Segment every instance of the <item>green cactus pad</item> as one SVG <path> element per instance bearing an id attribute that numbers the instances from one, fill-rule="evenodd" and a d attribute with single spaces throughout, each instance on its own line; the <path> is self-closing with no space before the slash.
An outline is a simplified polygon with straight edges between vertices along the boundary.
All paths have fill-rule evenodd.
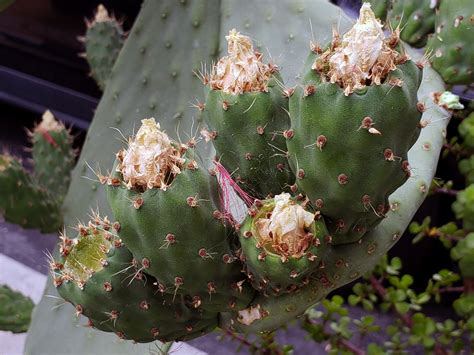
<path id="1" fill-rule="evenodd" d="M 5 331 L 10 331 L 14 333 L 21 333 L 27 331 L 31 320 L 31 314 L 35 305 L 30 298 L 25 296 L 19 292 L 14 291 L 5 285 L 0 285 L 0 330 Z"/>
<path id="2" fill-rule="evenodd" d="M 233 30 L 227 37 L 229 41 L 229 47 L 245 48 L 244 53 L 232 53 L 222 59 L 230 73 L 222 80 L 225 85 L 235 79 L 238 93 L 226 91 L 221 89 L 222 83 L 213 88 L 213 74 L 208 78 L 204 78 L 205 82 L 210 81 L 211 88 L 208 93 L 204 108 L 204 118 L 210 130 L 208 134 L 216 150 L 217 158 L 227 170 L 232 173 L 235 179 L 247 193 L 259 198 L 263 198 L 270 194 L 275 194 L 279 193 L 293 183 L 293 174 L 289 168 L 286 153 L 285 136 L 289 127 L 289 118 L 287 112 L 288 99 L 284 96 L 282 79 L 276 72 L 276 68 L 262 63 L 259 57 L 255 55 L 249 38 L 241 35 Z M 265 78 L 244 77 L 244 79 L 232 77 L 233 71 L 232 66 L 249 60 L 261 66 L 261 72 L 270 71 L 272 74 L 261 74 Z M 242 87 L 238 87 L 241 79 L 244 83 Z M 213 69 L 218 73 L 222 69 Z M 230 58 L 226 63 L 225 58 Z M 219 66 L 221 61 L 215 67 Z"/>
<path id="3" fill-rule="evenodd" d="M 76 316 L 83 315 L 89 318 L 88 326 L 108 332 L 114 332 L 120 339 L 129 339 L 139 342 L 188 340 L 211 331 L 215 328 L 217 321 L 217 313 L 206 312 L 187 306 L 183 297 L 178 295 L 174 296 L 160 293 L 156 281 L 153 277 L 142 272 L 131 253 L 117 236 L 115 229 L 117 225 L 97 218 L 87 226 L 79 225 L 79 236 L 72 240 L 63 235 L 60 245 L 61 261 L 52 261 L 51 266 L 54 276 L 54 282 L 60 295 L 74 305 Z"/>
<path id="4" fill-rule="evenodd" d="M 312 224 L 302 230 L 295 229 L 282 236 L 271 235 L 272 240 L 264 240 L 260 234 L 258 225 L 262 221 L 267 222 L 275 208 L 275 199 L 259 201 L 259 207 L 255 206 L 251 207 L 249 214 L 240 229 L 239 236 L 242 248 L 242 259 L 246 267 L 246 271 L 254 287 L 260 291 L 275 295 L 287 292 L 294 292 L 299 288 L 309 282 L 311 274 L 322 267 L 321 258 L 326 249 L 326 245 L 331 242 L 323 218 L 318 214 L 312 216 L 313 220 Z M 287 206 L 287 214 L 296 215 L 295 209 L 290 210 Z M 292 233 L 291 238 L 287 236 Z M 279 200 L 282 195 L 278 195 Z M 297 204 L 297 202 L 290 203 Z"/>
<path id="5" fill-rule="evenodd" d="M 408 60 L 389 73 L 385 80 L 379 85 L 370 85 L 349 94 L 335 83 L 323 81 L 319 72 L 310 66 L 325 55 L 312 53 L 309 57 L 302 78 L 302 82 L 290 99 L 290 114 L 294 136 L 287 141 L 291 164 L 297 176 L 297 184 L 315 206 L 325 216 L 334 244 L 348 243 L 356 241 L 383 220 L 389 208 L 388 196 L 406 181 L 411 174 L 406 154 L 417 138 L 420 131 L 419 124 L 423 105 L 417 101 L 417 91 L 421 81 L 421 71 L 413 61 Z"/>
<path id="6" fill-rule="evenodd" d="M 37 228 L 46 233 L 55 232 L 62 226 L 62 218 L 59 205 L 52 195 L 32 179 L 19 160 L 7 154 L 0 154 L 0 214 L 9 222 L 18 224 L 25 228 Z"/>
<path id="7" fill-rule="evenodd" d="M 87 21 L 87 30 L 85 36 L 80 39 L 84 42 L 85 48 L 85 52 L 83 55 L 88 62 L 91 69 L 91 75 L 103 91 L 112 74 L 114 65 L 119 53 L 123 46 L 125 39 L 125 35 L 121 24 L 113 16 L 111 17 L 103 5 L 99 5 L 96 12 L 95 18 L 91 21 Z"/>
<path id="8" fill-rule="evenodd" d="M 435 23 L 435 33 L 428 42 L 427 49 L 432 65 L 440 74 L 447 84 L 462 84 L 469 85 L 474 82 L 474 66 L 472 58 L 474 57 L 474 23 L 474 2 L 469 0 L 450 0 L 441 2 Z"/>
<path id="9" fill-rule="evenodd" d="M 393 29 L 400 28 L 400 38 L 415 47 L 423 47 L 426 43 L 429 34 L 434 32 L 435 19 L 438 0 L 433 1 L 429 0 L 392 0 L 392 7 L 388 15 L 388 21 Z"/>
<path id="10" fill-rule="evenodd" d="M 34 164 L 34 174 L 35 178 L 42 187 L 46 188 L 55 199 L 61 204 L 68 190 L 71 177 L 71 172 L 74 167 L 76 154 L 72 146 L 73 140 L 71 133 L 67 130 L 63 124 L 56 121 L 50 111 L 46 111 L 40 124 L 36 126 L 30 134 L 30 138 L 32 145 L 32 153 Z"/>

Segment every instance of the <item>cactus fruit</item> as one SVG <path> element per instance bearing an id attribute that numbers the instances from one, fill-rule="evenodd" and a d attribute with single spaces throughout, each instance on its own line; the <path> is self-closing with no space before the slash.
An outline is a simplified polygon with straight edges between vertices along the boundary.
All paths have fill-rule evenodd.
<path id="1" fill-rule="evenodd" d="M 122 24 L 109 14 L 104 6 L 100 4 L 96 11 L 95 17 L 90 21 L 86 21 L 87 29 L 85 36 L 79 39 L 85 44 L 85 53 L 82 54 L 88 61 L 91 71 L 91 75 L 103 91 L 112 74 L 112 70 L 121 49 L 125 40 L 125 34 L 122 28 Z"/>
<path id="2" fill-rule="evenodd" d="M 70 240 L 66 235 L 62 235 L 60 245 L 61 260 L 50 262 L 54 283 L 60 295 L 73 304 L 77 317 L 81 314 L 89 318 L 89 326 L 108 332 L 113 332 L 123 339 L 130 339 L 138 342 L 188 340 L 213 330 L 217 324 L 217 317 L 215 313 L 208 312 L 187 305 L 183 296 L 175 296 L 160 292 L 156 279 L 146 274 L 117 235 L 118 225 L 96 215 L 87 225 L 78 224 L 79 236 Z"/>
<path id="3" fill-rule="evenodd" d="M 388 11 L 391 5 L 391 0 L 367 0 L 366 2 L 370 3 L 372 9 L 374 13 L 376 18 L 377 18 L 383 22 L 385 21 L 387 14 Z"/>
<path id="4" fill-rule="evenodd" d="M 254 288 L 260 291 L 276 295 L 287 292 L 292 292 L 309 283 L 309 276 L 323 266 L 320 262 L 321 256 L 326 250 L 326 245 L 331 242 L 330 238 L 321 215 L 305 210 L 304 205 L 290 199 L 290 195 L 286 193 L 277 195 L 273 199 L 260 201 L 251 208 L 251 212 L 244 222 L 240 229 L 240 240 L 242 248 L 242 260 L 245 264 L 246 272 Z"/>
<path id="5" fill-rule="evenodd" d="M 174 294 L 184 294 L 195 300 L 196 305 L 206 310 L 219 311 L 245 308 L 252 299 L 254 292 L 245 281 L 245 276 L 241 274 L 240 267 L 232 247 L 236 238 L 231 230 L 227 230 L 224 224 L 224 214 L 220 212 L 216 203 L 217 180 L 200 164 L 191 147 L 173 142 L 164 132 L 160 131 L 160 126 L 153 118 L 142 120 L 142 125 L 134 138 L 129 140 L 128 149 L 123 149 L 118 153 L 114 172 L 107 180 L 108 199 L 115 217 L 122 226 L 120 235 L 146 272 L 156 277 L 163 292 Z"/>
<path id="6" fill-rule="evenodd" d="M 9 222 L 18 224 L 25 228 L 38 228 L 43 232 L 56 232 L 61 226 L 62 222 L 62 218 L 59 204 L 47 190 L 36 183 L 24 168 L 19 160 L 8 154 L 0 154 L 0 214 Z"/>
<path id="7" fill-rule="evenodd" d="M 66 194 L 70 182 L 72 169 L 74 168 L 76 153 L 72 146 L 73 138 L 69 130 L 60 122 L 55 119 L 52 113 L 48 110 L 43 114 L 42 121 L 29 134 L 32 145 L 32 155 L 34 163 L 34 175 L 39 185 L 47 189 L 53 195 L 60 205 Z"/>
<path id="8" fill-rule="evenodd" d="M 390 38 L 385 39 L 379 21 L 375 19 L 368 3 L 364 3 L 357 24 L 340 39 L 337 34 L 326 51 L 317 49 L 310 56 L 303 76 L 302 87 L 297 88 L 290 99 L 290 114 L 294 135 L 287 143 L 291 163 L 298 177 L 297 183 L 323 215 L 329 217 L 326 221 L 335 244 L 355 242 L 381 222 L 389 209 L 388 196 L 407 180 L 410 175 L 407 152 L 416 140 L 420 131 L 419 123 L 424 104 L 417 101 L 417 91 L 421 81 L 421 69 L 404 54 L 395 49 L 398 40 L 396 31 Z"/>
<path id="9" fill-rule="evenodd" d="M 436 18 L 435 25 L 435 33 L 430 39 L 427 45 L 427 51 L 430 55 L 432 65 L 440 74 L 447 84 L 462 84 L 469 85 L 474 82 L 474 47 L 472 44 L 474 41 L 474 2 L 469 0 L 450 0 L 441 2 Z"/>
<path id="10" fill-rule="evenodd" d="M 457 194 L 456 200 L 452 206 L 457 218 L 462 220 L 463 228 L 468 231 L 474 231 L 474 185 L 470 184 L 465 190 L 461 191 Z"/>
<path id="11" fill-rule="evenodd" d="M 269 194 L 276 194 L 293 182 L 292 175 L 287 162 L 285 139 L 290 138 L 292 133 L 288 131 L 289 119 L 286 111 L 287 99 L 282 88 L 282 80 L 275 65 L 262 63 L 262 54 L 254 51 L 250 38 L 241 34 L 234 29 L 226 37 L 228 44 L 228 55 L 220 59 L 213 67 L 209 75 L 202 74 L 203 83 L 210 86 L 204 106 L 204 118 L 210 130 L 204 132 L 204 136 L 213 143 L 217 153 L 217 158 L 227 170 L 233 173 L 236 180 L 247 193 L 259 198 L 265 197 Z"/>
<path id="12" fill-rule="evenodd" d="M 392 28 L 400 27 L 400 38 L 404 41 L 416 47 L 423 47 L 426 43 L 429 34 L 434 32 L 435 19 L 438 0 L 392 0 L 392 6 L 388 16 L 388 20 Z"/>
<path id="13" fill-rule="evenodd" d="M 31 320 L 31 314 L 35 305 L 30 298 L 25 296 L 19 292 L 14 291 L 5 285 L 0 285 L 0 330 L 5 331 L 10 331 L 14 333 L 22 333 L 27 331 Z"/>

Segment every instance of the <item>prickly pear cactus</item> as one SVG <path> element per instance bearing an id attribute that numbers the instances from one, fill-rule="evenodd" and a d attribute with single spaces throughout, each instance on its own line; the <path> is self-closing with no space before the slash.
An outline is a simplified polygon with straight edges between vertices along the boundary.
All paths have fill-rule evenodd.
<path id="1" fill-rule="evenodd" d="M 74 305 L 77 316 L 84 315 L 88 317 L 89 326 L 108 332 L 112 332 L 122 339 L 128 339 L 138 342 L 150 342 L 158 339 L 162 341 L 179 340 L 188 340 L 213 330 L 218 323 L 215 313 L 203 311 L 197 307 L 187 306 L 183 295 L 161 293 L 157 282 L 152 276 L 143 274 L 143 269 L 117 234 L 121 225 L 112 223 L 96 214 L 87 225 L 78 224 L 77 228 L 79 233 L 76 239 L 69 239 L 65 234 L 61 236 L 60 249 L 61 258 L 50 262 L 56 288 L 61 296 Z"/>
<path id="2" fill-rule="evenodd" d="M 55 119 L 52 113 L 48 110 L 43 115 L 42 120 L 29 134 L 32 145 L 32 156 L 34 163 L 34 175 L 37 182 L 51 193 L 60 205 L 61 204 L 67 192 L 70 183 L 71 173 L 74 167 L 76 154 L 72 146 L 73 142 L 73 138 L 69 130 L 60 122 Z"/>
<path id="3" fill-rule="evenodd" d="M 321 215 L 310 211 L 306 203 L 291 200 L 288 193 L 276 195 L 274 199 L 262 201 L 258 200 L 251 209 L 239 232 L 242 249 L 241 259 L 245 266 L 246 273 L 254 288 L 262 292 L 276 295 L 295 292 L 309 283 L 309 277 L 319 268 L 324 267 L 321 261 L 321 257 L 327 250 L 326 246 L 332 242 Z"/>
<path id="4" fill-rule="evenodd" d="M 26 297 L 22 294 L 11 289 L 5 285 L 0 285 L 0 330 L 5 331 L 10 331 L 14 333 L 22 333 L 27 331 L 31 320 L 31 314 L 35 305 L 30 298 Z"/>
<path id="5" fill-rule="evenodd" d="M 392 0 L 392 6 L 388 16 L 388 21 L 393 29 L 398 27 L 400 30 L 400 38 L 404 41 L 416 47 L 423 47 L 426 43 L 429 34 L 434 32 L 436 10 L 438 5 L 439 0 Z"/>
<path id="6" fill-rule="evenodd" d="M 441 75 L 447 84 L 462 84 L 469 85 L 474 82 L 474 66 L 473 62 L 474 52 L 474 18 L 474 2 L 466 0 L 450 0 L 441 2 L 436 18 L 435 25 L 435 34 L 432 36 L 427 45 L 427 51 L 430 55 L 432 65 Z"/>
<path id="7" fill-rule="evenodd" d="M 37 183 L 29 174 L 22 165 L 21 161 L 6 153 L 0 155 L 0 214 L 9 222 L 20 225 L 25 228 L 38 228 L 44 233 L 56 232 L 62 225 L 62 218 L 60 206 L 55 198 L 44 188 Z"/>
<path id="8" fill-rule="evenodd" d="M 191 147 L 173 142 L 161 129 L 154 119 L 145 119 L 135 138 L 131 139 L 127 149 L 119 151 L 113 174 L 107 180 L 108 199 L 115 217 L 121 224 L 120 235 L 141 265 L 142 269 L 157 279 L 160 290 L 165 293 L 185 295 L 191 299 L 197 309 L 216 312 L 245 308 L 253 297 L 254 292 L 240 271 L 241 266 L 236 261 L 235 252 L 230 245 L 236 244 L 236 237 L 232 230 L 226 230 L 224 216 L 219 210 L 217 191 L 217 179 L 209 173 Z M 158 211 L 160 218 L 155 218 Z"/>
<path id="9" fill-rule="evenodd" d="M 228 55 L 221 58 L 211 70 L 210 74 L 202 73 L 202 81 L 210 87 L 205 103 L 202 107 L 209 130 L 203 132 L 207 140 L 211 140 L 216 150 L 217 158 L 227 170 L 233 173 L 235 179 L 245 191 L 256 197 L 262 198 L 270 194 L 279 193 L 294 181 L 287 161 L 285 140 L 289 126 L 289 118 L 287 112 L 288 101 L 283 89 L 283 84 L 276 65 L 262 63 L 262 53 L 255 53 L 250 38 L 241 34 L 234 29 L 226 37 L 228 44 Z"/>
<path id="10" fill-rule="evenodd" d="M 82 55 L 88 62 L 91 69 L 90 75 L 94 78 L 100 88 L 104 90 L 105 87 L 112 74 L 112 70 L 120 51 L 123 46 L 125 39 L 125 34 L 122 28 L 122 24 L 109 14 L 104 5 L 99 5 L 96 11 L 95 17 L 91 21 L 87 21 L 87 30 L 85 36 L 79 39 L 85 44 L 85 51 Z"/>
<path id="11" fill-rule="evenodd" d="M 180 170 L 165 191 L 154 186 L 145 188 L 135 186 L 141 177 L 136 176 L 128 187 L 123 171 L 114 171 L 92 185 L 83 179 L 83 174 L 95 179 L 103 176 L 99 171 L 87 173 L 85 162 L 98 162 L 103 170 L 112 167 L 114 154 L 121 149 L 119 143 L 111 138 L 111 125 L 127 135 L 145 117 L 160 117 L 161 128 L 172 134 L 178 123 L 183 136 L 195 137 L 196 126 L 189 108 L 201 86 L 191 73 L 199 70 L 201 63 L 210 63 L 217 55 L 218 41 L 232 28 L 246 28 L 263 51 L 268 43 L 269 52 L 281 61 L 281 75 L 292 84 L 300 71 L 312 36 L 308 28 L 308 17 L 314 31 L 314 40 L 323 41 L 330 37 L 331 21 L 340 23 L 343 31 L 348 24 L 337 8 L 324 1 L 282 1 L 277 3 L 273 1 L 200 1 L 186 2 L 147 0 L 115 65 L 116 74 L 110 79 L 92 125 L 66 201 L 66 223 L 72 225 L 78 218 L 83 219 L 90 205 L 104 211 L 108 210 L 100 183 L 106 183 L 110 201 L 115 204 L 114 190 L 124 195 L 141 193 L 145 197 L 152 197 L 150 191 L 155 193 L 149 204 L 157 204 L 161 194 L 174 193 L 179 206 L 183 203 L 181 194 L 172 191 L 173 184 L 186 177 L 187 169 Z M 393 197 L 390 211 L 382 222 L 359 242 L 347 245 L 324 245 L 326 251 L 318 255 L 324 267 L 315 271 L 307 285 L 304 279 L 297 291 L 269 297 L 267 292 L 259 292 L 246 308 L 218 313 L 219 326 L 244 331 L 263 331 L 281 326 L 323 298 L 328 292 L 356 278 L 369 269 L 397 240 L 425 196 L 436 166 L 446 120 L 435 120 L 447 116 L 444 110 L 430 101 L 425 114 L 436 121 L 437 125 L 425 124 L 422 133 L 422 142 L 418 141 L 411 153 L 417 171 Z M 75 353 L 78 347 L 85 353 L 103 349 L 116 354 L 150 350 L 146 346 L 134 345 L 88 327 L 77 327 L 88 323 L 82 316 L 76 317 L 74 309 L 70 306 L 54 307 L 61 302 L 52 297 L 45 297 L 37 309 L 24 353 Z M 128 248 L 126 239 L 131 240 L 133 233 L 145 243 L 145 234 L 139 228 L 157 224 L 161 214 L 156 210 L 151 218 L 140 218 L 140 212 L 148 204 L 144 199 L 133 198 L 125 202 L 117 198 L 123 211 L 120 218 L 130 223 L 129 233 L 125 233 L 124 222 L 120 221 L 121 229 L 118 233 Z M 175 297 L 175 302 L 181 302 L 183 295 L 185 307 L 199 305 L 187 296 L 180 279 L 164 289 L 163 297 Z M 442 91 L 442 84 L 432 71 L 426 70 L 425 75 L 426 85 L 419 90 L 420 100 L 428 100 L 432 91 Z M 128 167 L 135 172 L 156 170 L 161 155 L 152 149 L 145 152 L 154 156 L 152 164 L 133 164 Z M 161 232 L 152 245 L 156 250 L 162 246 L 169 251 L 181 243 L 170 244 L 174 239 Z M 153 264 L 135 257 L 137 270 L 148 276 L 145 267 Z M 183 222 L 178 214 L 193 206 L 184 205 L 180 210 L 176 209 L 171 227 Z M 225 241 L 237 257 L 244 254 L 234 247 L 226 233 Z M 185 265 L 171 265 L 174 276 L 176 270 L 184 270 Z M 54 285 L 45 290 L 48 296 L 55 295 Z M 185 202 L 206 204 L 210 201 L 199 201 L 199 197 Z M 203 168 L 209 155 L 204 155 L 202 161 L 195 159 Z M 185 264 L 182 258 L 174 258 L 174 264 Z M 209 151 L 203 143 L 198 149 L 204 153 Z M 197 244 L 183 239 L 191 249 Z M 303 239 L 311 240 L 306 233 L 301 233 Z M 183 27 L 188 29 L 183 36 Z M 157 38 L 156 33 L 164 34 Z"/>
<path id="12" fill-rule="evenodd" d="M 410 177 L 411 172 L 406 153 L 418 138 L 420 118 L 425 106 L 423 102 L 417 99 L 417 93 L 421 80 L 421 70 L 414 61 L 410 60 L 398 43 L 397 33 L 393 33 L 391 37 L 385 38 L 379 21 L 375 19 L 369 4 L 365 3 L 362 8 L 358 22 L 341 38 L 336 34 L 326 49 L 314 48 L 302 76 L 302 85 L 296 89 L 290 100 L 290 114 L 294 135 L 287 143 L 291 163 L 298 178 L 297 184 L 321 213 L 328 217 L 329 229 L 335 244 L 355 242 L 382 221 L 389 209 L 388 196 Z M 357 48 L 357 39 L 362 35 L 369 39 Z"/>

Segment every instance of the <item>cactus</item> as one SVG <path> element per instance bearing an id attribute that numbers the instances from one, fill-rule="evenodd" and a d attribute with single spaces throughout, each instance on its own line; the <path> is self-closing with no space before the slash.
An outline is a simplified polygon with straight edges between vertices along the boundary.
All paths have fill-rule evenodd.
<path id="1" fill-rule="evenodd" d="M 387 16 L 387 13 L 391 5 L 391 0 L 369 0 L 365 2 L 369 2 L 374 13 L 376 18 L 380 19 L 384 23 Z"/>
<path id="2" fill-rule="evenodd" d="M 361 10 L 361 16 L 353 28 L 343 36 L 342 41 L 337 34 L 326 51 L 316 49 L 309 57 L 303 76 L 302 87 L 296 89 L 290 100 L 290 114 L 294 135 L 287 143 L 291 162 L 298 178 L 297 183 L 323 215 L 328 217 L 329 229 L 335 244 L 354 242 L 382 221 L 389 209 L 388 196 L 407 180 L 410 175 L 407 153 L 420 133 L 419 123 L 424 104 L 417 101 L 417 91 L 421 81 L 421 71 L 414 62 L 394 46 L 398 41 L 395 32 L 390 39 L 385 39 L 380 24 L 374 17 L 369 4 L 365 3 Z M 356 48 L 357 36 L 367 36 L 366 47 Z M 361 55 L 369 51 L 368 61 Z M 343 54 L 349 58 L 347 63 L 343 62 Z"/>
<path id="3" fill-rule="evenodd" d="M 104 89 L 112 74 L 112 70 L 121 49 L 125 40 L 125 34 L 122 28 L 122 24 L 109 14 L 104 6 L 100 4 L 96 11 L 95 17 L 90 21 L 86 21 L 87 29 L 85 36 L 78 38 L 85 44 L 85 51 L 82 55 L 88 62 L 91 69 L 90 75 L 92 76 L 102 91 Z"/>
<path id="4" fill-rule="evenodd" d="M 470 231 L 474 230 L 474 185 L 469 185 L 465 190 L 461 191 L 457 194 L 456 200 L 452 206 L 457 218 L 462 220 L 463 229 Z"/>
<path id="5" fill-rule="evenodd" d="M 473 24 L 474 8 L 474 2 L 467 0 L 452 0 L 441 2 L 436 18 L 435 25 L 435 33 L 430 39 L 427 45 L 427 53 L 430 53 L 432 67 L 433 66 L 441 75 L 447 84 L 462 84 L 469 85 L 474 82 L 474 65 L 472 59 L 474 55 L 474 49 L 472 45 L 474 41 L 474 28 Z"/>
<path id="6" fill-rule="evenodd" d="M 130 140 L 128 147 L 117 154 L 117 160 L 114 172 L 107 180 L 108 198 L 115 217 L 122 225 L 120 235 L 147 273 L 156 277 L 163 292 L 183 294 L 193 299 L 197 307 L 215 312 L 245 308 L 252 298 L 254 293 L 240 272 L 240 266 L 237 262 L 230 244 L 235 244 L 235 235 L 225 229 L 223 214 L 219 211 L 215 196 L 217 180 L 202 166 L 190 147 L 172 142 L 167 135 L 159 130 L 160 126 L 152 119 L 142 120 L 142 125 L 135 138 Z M 185 264 L 177 260 L 186 260 Z M 158 211 L 159 218 L 155 217 Z"/>
<path id="7" fill-rule="evenodd" d="M 134 124 L 145 117 L 160 117 L 161 127 L 172 134 L 179 122 L 181 132 L 194 136 L 193 115 L 189 110 L 190 103 L 198 92 L 201 84 L 191 77 L 203 61 L 208 63 L 217 56 L 219 29 L 223 30 L 222 37 L 231 28 L 246 28 L 259 43 L 269 44 L 269 51 L 278 57 L 288 56 L 281 66 L 281 75 L 291 84 L 300 67 L 312 34 L 302 35 L 307 32 L 308 17 L 313 19 L 314 39 L 321 40 L 328 36 L 331 28 L 327 19 L 341 19 L 341 27 L 346 29 L 347 21 L 333 6 L 326 2 L 303 1 L 295 5 L 294 1 L 270 2 L 235 2 L 223 0 L 220 8 L 218 1 L 163 1 L 147 0 L 115 65 L 116 75 L 111 77 L 92 125 L 66 200 L 66 223 L 70 225 L 78 218 L 82 220 L 89 207 L 99 205 L 100 211 L 108 211 L 102 189 L 98 188 L 100 182 L 105 182 L 111 204 L 121 225 L 120 236 L 137 261 L 138 270 L 147 275 L 151 268 L 143 269 L 148 264 L 134 254 L 152 255 L 157 250 L 174 263 L 166 268 L 174 274 L 176 270 L 187 272 L 194 264 L 186 265 L 182 258 L 168 256 L 180 242 L 167 246 L 163 232 L 147 250 L 141 246 L 152 241 L 146 235 L 157 235 L 155 231 L 144 233 L 138 229 L 159 227 L 160 209 L 155 209 L 152 216 L 144 207 L 160 203 L 170 227 L 185 223 L 188 218 L 180 218 L 179 213 L 189 213 L 189 204 L 175 210 L 175 215 L 170 217 L 164 196 L 170 192 L 181 207 L 183 197 L 195 197 L 190 194 L 172 190 L 178 181 L 185 181 L 183 190 L 202 191 L 200 179 L 191 183 L 186 182 L 186 174 L 204 172 L 209 154 L 208 144 L 197 144 L 203 160 L 195 159 L 200 167 L 198 171 L 180 170 L 165 191 L 155 186 L 145 189 L 139 176 L 134 177 L 128 187 L 122 171 L 103 176 L 98 172 L 101 181 L 91 186 L 81 177 L 87 174 L 86 162 L 97 162 L 103 167 L 111 167 L 113 154 L 120 149 L 119 143 L 112 139 L 104 139 L 114 134 L 109 127 L 114 126 L 122 132 L 131 132 Z M 263 331 L 273 329 L 286 323 L 323 298 L 329 292 L 353 280 L 372 267 L 375 263 L 397 240 L 424 198 L 433 175 L 443 138 L 442 132 L 447 122 L 445 110 L 432 103 L 430 93 L 443 91 L 442 81 L 428 68 L 424 72 L 424 82 L 419 91 L 420 101 L 426 102 L 427 109 L 423 118 L 436 120 L 436 125 L 424 124 L 420 138 L 410 152 L 410 160 L 418 170 L 407 182 L 391 196 L 391 208 L 384 220 L 357 243 L 342 245 L 324 244 L 325 251 L 318 255 L 324 268 L 319 268 L 311 275 L 308 285 L 303 279 L 296 292 L 285 292 L 276 297 L 260 291 L 242 310 L 241 304 L 233 310 L 216 309 L 212 312 L 222 328 L 234 328 L 239 331 Z M 80 345 L 82 352 L 92 352 L 102 348 L 114 353 L 148 351 L 147 347 L 114 341 L 115 337 L 84 327 L 76 327 L 84 322 L 83 316 L 76 319 L 70 306 L 52 308 L 60 301 L 44 297 L 36 312 L 25 349 L 25 354 L 47 352 L 74 353 Z M 186 278 L 183 284 L 179 282 L 164 290 L 164 297 L 175 297 L 173 304 L 180 305 L 183 296 L 186 302 L 192 294 L 185 289 Z M 208 214 L 213 211 L 215 188 L 205 201 L 199 201 L 206 208 L 197 213 Z M 237 257 L 240 251 L 234 246 L 229 232 L 223 228 L 222 239 Z M 192 253 L 189 249 L 195 248 L 195 242 L 186 240 L 187 247 L 180 249 L 183 253 Z M 167 277 L 167 270 L 156 270 L 158 284 L 160 275 Z M 134 236 L 142 249 L 132 247 Z M 46 291 L 48 295 L 56 294 L 50 285 Z M 188 147 L 184 159 L 194 152 Z M 184 27 L 188 29 L 185 35 L 179 30 Z M 212 185 L 209 180 L 204 179 L 208 188 Z M 57 334 L 64 334 L 66 338 L 58 339 Z M 173 321 L 172 326 L 179 326 L 179 322 Z M 199 288 L 192 281 L 189 286 Z M 126 201 L 121 196 L 133 197 Z M 241 265 L 239 260 L 234 260 L 235 265 Z M 196 225 L 202 234 L 202 225 Z M 124 284 L 122 292 L 129 290 Z M 164 35 L 156 38 L 156 32 Z M 215 217 L 223 217 L 216 212 Z"/>
<path id="8" fill-rule="evenodd" d="M 246 192 L 260 198 L 280 192 L 292 182 L 292 174 L 288 166 L 286 154 L 285 137 L 292 133 L 287 131 L 289 127 L 289 120 L 286 109 L 288 103 L 282 88 L 282 80 L 274 64 L 263 64 L 261 53 L 255 53 L 250 38 L 241 34 L 234 29 L 226 37 L 228 44 L 228 56 L 222 57 L 212 69 L 210 75 L 202 74 L 203 82 L 209 85 L 209 91 L 203 108 L 205 120 L 211 131 L 205 131 L 205 137 L 213 143 L 217 153 L 217 158 L 228 171 L 233 172 L 236 180 Z"/>
<path id="9" fill-rule="evenodd" d="M 55 119 L 52 113 L 48 110 L 43 114 L 42 121 L 29 134 L 32 145 L 32 155 L 34 163 L 34 176 L 39 185 L 47 189 L 55 198 L 60 205 L 66 194 L 70 182 L 72 169 L 74 168 L 76 153 L 72 146 L 73 138 L 69 130 L 66 129 L 64 125 Z"/>
<path id="10" fill-rule="evenodd" d="M 404 41 L 416 47 L 423 47 L 427 41 L 428 35 L 434 32 L 436 10 L 438 5 L 438 0 L 393 0 L 391 8 L 388 15 L 388 21 L 393 29 L 400 27 L 400 38 Z"/>
<path id="11" fill-rule="evenodd" d="M 7 221 L 18 224 L 25 228 L 38 228 L 43 232 L 55 232 L 62 226 L 62 218 L 59 204 L 55 199 L 47 190 L 36 183 L 22 165 L 21 161 L 6 153 L 0 155 L 0 212 Z"/>
<path id="12" fill-rule="evenodd" d="M 87 225 L 78 224 L 79 236 L 71 240 L 65 235 L 61 236 L 60 248 L 61 260 L 51 260 L 50 264 L 54 279 L 54 283 L 60 295 L 73 304 L 77 316 L 83 314 L 89 318 L 89 326 L 108 332 L 114 332 L 120 339 L 130 339 L 136 342 L 150 342 L 158 339 L 162 341 L 191 339 L 213 330 L 217 324 L 217 318 L 214 313 L 188 306 L 181 295 L 175 296 L 160 292 L 158 284 L 154 278 L 143 273 L 144 268 L 139 268 L 139 264 L 117 235 L 119 224 L 109 222 L 107 218 L 101 219 L 97 213 Z"/>
<path id="13" fill-rule="evenodd" d="M 26 297 L 22 294 L 11 289 L 5 285 L 0 285 L 0 330 L 5 331 L 10 331 L 14 333 L 22 333 L 27 331 L 31 320 L 31 314 L 35 305 L 30 298 Z"/>
<path id="14" fill-rule="evenodd" d="M 309 283 L 309 277 L 319 268 L 324 267 L 319 260 L 326 250 L 326 246 L 331 240 L 321 215 L 310 212 L 296 202 L 291 200 L 289 194 L 279 194 L 273 199 L 259 202 L 251 208 L 252 213 L 247 217 L 240 229 L 240 240 L 242 248 L 242 254 L 241 258 L 246 268 L 246 272 L 254 288 L 262 292 L 278 295 L 287 292 L 291 293 Z"/>

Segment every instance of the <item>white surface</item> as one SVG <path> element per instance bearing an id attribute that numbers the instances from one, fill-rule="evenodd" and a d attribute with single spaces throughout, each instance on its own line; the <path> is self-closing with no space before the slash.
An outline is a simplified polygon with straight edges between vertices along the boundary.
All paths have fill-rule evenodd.
<path id="1" fill-rule="evenodd" d="M 42 296 L 47 277 L 44 275 L 0 253 L 0 284 L 6 284 L 11 288 L 18 291 L 30 297 L 36 305 L 39 302 Z M 0 355 L 22 355 L 23 349 L 26 338 L 26 333 L 16 334 L 9 332 L 0 331 Z M 185 343 L 179 342 L 173 345 L 169 354 L 186 355 L 202 355 L 207 354 Z"/>

